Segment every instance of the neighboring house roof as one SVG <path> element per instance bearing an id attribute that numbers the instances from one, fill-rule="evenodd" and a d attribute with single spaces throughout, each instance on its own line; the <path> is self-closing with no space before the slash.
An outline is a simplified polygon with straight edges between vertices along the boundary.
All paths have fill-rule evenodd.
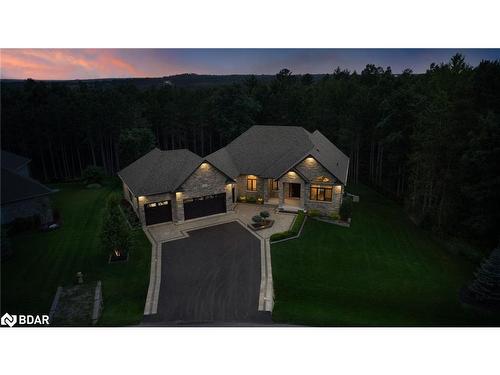
<path id="1" fill-rule="evenodd" d="M 1 205 L 5 204 L 37 197 L 47 195 L 53 193 L 54 191 L 39 182 L 28 177 L 22 176 L 9 169 L 3 168 L 1 170 Z"/>
<path id="2" fill-rule="evenodd" d="M 313 156 L 318 162 L 343 183 L 346 184 L 349 162 L 349 158 L 318 131 L 310 133 L 302 127 L 288 126 L 270 126 L 256 125 L 249 129 L 225 147 L 207 156 L 207 160 L 211 162 L 225 173 L 234 178 L 241 174 L 252 174 L 269 178 L 277 178 L 292 168 L 303 159 L 309 155 Z"/>
<path id="3" fill-rule="evenodd" d="M 24 166 L 32 160 L 29 159 L 21 156 L 7 151 L 2 150 L 1 153 L 1 168 L 9 169 L 10 170 L 15 171 L 19 169 Z"/>
<path id="4" fill-rule="evenodd" d="M 151 151 L 128 166 L 119 172 L 118 175 L 127 185 L 134 195 L 138 196 L 147 195 L 151 195 L 176 191 L 205 160 L 192 152 L 186 149 L 163 151 L 156 148 Z M 232 178 L 222 170 L 220 171 L 228 177 Z M 217 165 L 213 165 L 218 169 L 221 170 Z"/>

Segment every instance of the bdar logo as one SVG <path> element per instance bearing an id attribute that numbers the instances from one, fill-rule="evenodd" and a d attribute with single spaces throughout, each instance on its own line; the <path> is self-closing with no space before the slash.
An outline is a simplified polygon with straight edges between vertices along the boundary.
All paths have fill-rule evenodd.
<path id="1" fill-rule="evenodd" d="M 2 326 L 8 325 L 9 327 L 13 327 L 17 322 L 17 316 L 15 315 L 11 315 L 7 313 L 6 313 L 1 317 L 1 321 L 0 322 Z"/>

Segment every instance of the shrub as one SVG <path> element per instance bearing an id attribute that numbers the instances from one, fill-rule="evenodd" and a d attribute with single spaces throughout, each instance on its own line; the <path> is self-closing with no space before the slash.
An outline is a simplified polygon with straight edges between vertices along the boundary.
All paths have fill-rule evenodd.
<path id="1" fill-rule="evenodd" d="M 329 214 L 329 217 L 333 220 L 339 220 L 340 218 L 339 214 L 335 212 L 333 212 Z"/>
<path id="2" fill-rule="evenodd" d="M 313 217 L 317 217 L 321 215 L 320 211 L 316 209 L 310 209 L 312 210 L 308 210 L 308 216 Z"/>
<path id="3" fill-rule="evenodd" d="M 268 211 L 261 211 L 260 214 L 260 218 L 261 216 L 264 220 L 265 219 L 269 218 L 270 215 Z"/>
<path id="4" fill-rule="evenodd" d="M 270 240 L 271 242 L 277 241 L 288 238 L 293 236 L 293 233 L 290 231 L 285 231 L 283 232 L 275 233 L 271 235 Z"/>
<path id="5" fill-rule="evenodd" d="M 246 196 L 240 196 L 238 199 L 239 202 L 244 202 L 242 203 L 246 202 L 247 198 L 246 200 Z"/>
<path id="6" fill-rule="evenodd" d="M 259 222 L 260 224 L 263 220 L 263 218 L 261 216 L 257 215 L 256 215 L 252 217 L 252 221 L 258 224 Z"/>
<path id="7" fill-rule="evenodd" d="M 305 219 L 305 215 L 304 211 L 299 211 L 294 222 L 292 227 L 290 231 L 294 234 L 292 235 L 297 235 Z"/>
<path id="8" fill-rule="evenodd" d="M 256 203 L 257 199 L 256 201 L 256 197 L 252 196 L 248 196 L 246 200 L 247 200 L 248 203 Z"/>
<path id="9" fill-rule="evenodd" d="M 116 195 L 112 195 L 107 202 L 100 234 L 101 244 L 104 251 L 109 254 L 113 254 L 117 256 L 123 256 L 128 252 L 131 246 L 131 237 L 129 229 L 121 212 L 118 206 L 119 199 Z"/>
<path id="10" fill-rule="evenodd" d="M 352 199 L 348 197 L 345 197 L 340 208 L 339 213 L 340 218 L 345 221 L 352 216 Z"/>
<path id="11" fill-rule="evenodd" d="M 258 197 L 256 200 L 258 204 L 263 204 L 264 202 L 264 201 L 262 197 Z"/>
<path id="12" fill-rule="evenodd" d="M 87 166 L 84 170 L 82 174 L 82 178 L 84 179 L 86 184 L 98 184 L 102 182 L 105 176 L 105 173 L 102 167 L 94 166 L 90 165 L 92 166 Z"/>
<path id="13" fill-rule="evenodd" d="M 271 234 L 270 241 L 273 241 L 272 242 L 296 236 L 299 232 L 302 225 L 305 219 L 305 215 L 304 211 L 299 211 L 291 229 L 287 231 L 276 233 L 272 235 Z"/>

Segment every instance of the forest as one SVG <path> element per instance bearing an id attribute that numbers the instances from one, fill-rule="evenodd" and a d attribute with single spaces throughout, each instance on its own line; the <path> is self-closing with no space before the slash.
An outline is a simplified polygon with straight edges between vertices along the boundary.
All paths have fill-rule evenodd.
<path id="1" fill-rule="evenodd" d="M 498 244 L 500 216 L 500 61 L 482 61 L 476 68 L 469 65 L 464 56 L 457 54 L 445 63 L 431 64 L 424 74 L 414 74 L 410 69 L 395 75 L 390 68 L 369 64 L 360 72 L 337 69 L 326 75 L 297 75 L 285 68 L 272 78 L 263 80 L 250 75 L 236 83 L 182 87 L 172 84 L 161 84 L 144 87 L 135 86 L 131 80 L 109 86 L 89 85 L 83 81 L 74 84 L 28 80 L 21 84 L 1 83 L 1 124 L 2 148 L 30 158 L 33 177 L 45 182 L 78 180 L 88 165 L 101 166 L 109 175 L 113 175 L 154 144 L 161 149 L 187 148 L 203 156 L 223 146 L 254 124 L 301 126 L 311 131 L 318 129 L 350 157 L 349 184 L 363 183 L 400 202 L 416 223 L 439 234 L 462 238 L 490 248 Z"/>

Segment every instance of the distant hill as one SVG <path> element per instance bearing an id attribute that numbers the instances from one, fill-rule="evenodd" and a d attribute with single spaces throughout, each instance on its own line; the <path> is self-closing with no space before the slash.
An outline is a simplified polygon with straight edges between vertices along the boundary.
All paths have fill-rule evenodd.
<path id="1" fill-rule="evenodd" d="M 115 78 L 97 79 L 75 80 L 38 80 L 48 83 L 66 85 L 77 87 L 79 84 L 84 83 L 90 86 L 105 88 L 114 87 L 122 85 L 133 85 L 140 89 L 146 89 L 152 87 L 157 87 L 169 85 L 179 87 L 211 87 L 223 85 L 229 85 L 243 82 L 253 75 L 249 74 L 227 75 L 205 75 L 189 73 L 175 75 L 162 77 L 140 78 Z M 0 84 L 11 87 L 17 86 L 21 87 L 26 80 L 8 79 L 2 79 Z M 262 82 L 270 82 L 276 75 L 255 75 L 256 79 Z M 316 80 L 321 78 L 326 74 L 315 74 L 311 76 Z"/>

